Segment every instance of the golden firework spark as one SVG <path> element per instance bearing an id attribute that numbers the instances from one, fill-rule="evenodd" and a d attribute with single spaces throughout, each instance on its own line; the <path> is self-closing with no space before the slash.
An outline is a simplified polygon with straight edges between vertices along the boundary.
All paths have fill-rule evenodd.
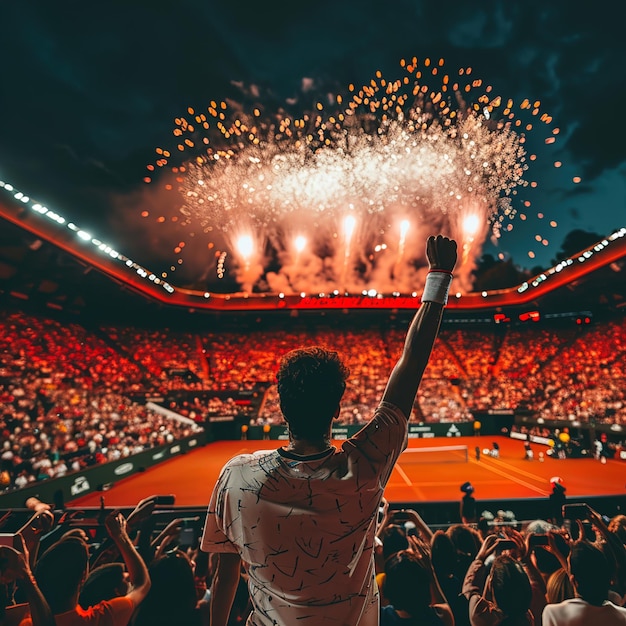
<path id="1" fill-rule="evenodd" d="M 401 61 L 403 77 L 387 81 L 379 71 L 369 83 L 358 88 L 350 84 L 346 94 L 318 100 L 309 112 L 291 116 L 283 109 L 269 113 L 256 106 L 246 113 L 240 105 L 211 101 L 203 112 L 191 108 L 177 120 L 173 133 L 177 144 L 171 151 L 158 147 L 156 161 L 147 169 L 170 168 L 175 182 L 167 178 L 166 187 L 181 193 L 181 223 L 193 229 L 222 234 L 232 256 L 246 272 L 245 284 L 252 287 L 262 278 L 274 291 L 328 291 L 337 286 L 350 291 L 372 288 L 411 292 L 420 284 L 423 273 L 423 238 L 434 229 L 458 238 L 463 252 L 457 280 L 460 288 L 469 287 L 471 272 L 488 236 L 498 240 L 503 230 L 510 230 L 518 213 L 514 197 L 525 187 L 536 185 L 525 176 L 536 155 L 527 153 L 526 135 L 536 126 L 545 126 L 551 144 L 559 133 L 550 116 L 540 111 L 540 102 L 522 101 L 518 107 L 473 76 L 471 68 L 461 68 L 454 77 L 445 72 L 444 61 Z M 263 258 L 269 245 L 280 261 L 280 269 L 266 275 Z M 243 257 L 236 239 L 243 231 L 254 233 L 254 242 Z M 349 246 L 343 240 L 342 229 L 347 217 L 354 221 Z"/>

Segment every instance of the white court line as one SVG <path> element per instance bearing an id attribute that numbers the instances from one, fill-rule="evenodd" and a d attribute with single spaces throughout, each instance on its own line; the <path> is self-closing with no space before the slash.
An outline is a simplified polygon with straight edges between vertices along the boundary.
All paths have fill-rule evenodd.
<path id="1" fill-rule="evenodd" d="M 483 467 L 485 467 L 487 470 L 500 475 L 510 480 L 528 488 L 544 496 L 548 496 L 550 492 L 540 489 L 529 483 L 523 480 L 519 479 L 512 475 L 506 472 L 497 469 L 491 464 L 484 464 Z"/>
<path id="2" fill-rule="evenodd" d="M 542 477 L 518 467 L 510 464 L 505 461 L 501 457 L 497 459 L 490 459 L 488 460 L 499 465 L 508 467 L 512 471 L 519 474 L 527 476 L 528 478 L 536 480 L 538 482 L 545 483 L 545 478 Z"/>
<path id="3" fill-rule="evenodd" d="M 407 475 L 398 463 L 396 463 L 395 468 L 408 486 L 413 487 L 414 485 Z"/>
<path id="4" fill-rule="evenodd" d="M 449 487 L 454 486 L 456 491 L 459 480 L 454 481 L 436 482 L 424 482 L 420 481 L 419 484 L 420 487 Z M 498 481 L 494 480 L 490 480 L 489 484 L 494 485 L 505 485 L 511 482 L 509 479 L 505 479 Z"/>

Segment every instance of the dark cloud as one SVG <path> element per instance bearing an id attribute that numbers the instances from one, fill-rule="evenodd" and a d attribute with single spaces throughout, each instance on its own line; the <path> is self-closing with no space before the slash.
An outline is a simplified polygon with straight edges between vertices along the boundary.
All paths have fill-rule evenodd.
<path id="1" fill-rule="evenodd" d="M 169 140 L 173 119 L 186 111 L 187 106 L 205 106 L 210 99 L 240 98 L 240 85 L 274 93 L 278 103 L 301 97 L 304 78 L 329 87 L 329 91 L 368 80 L 378 68 L 392 77 L 400 76 L 400 57 L 445 57 L 449 68 L 469 66 L 501 95 L 541 101 L 563 131 L 558 153 L 577 168 L 587 187 L 576 190 L 579 196 L 592 194 L 594 182 L 625 161 L 626 132 L 618 117 L 626 95 L 626 74 L 622 66 L 626 53 L 621 19 L 581 2 L 531 0 L 523 3 L 488 0 L 478 3 L 402 0 L 392 3 L 321 0 L 315 4 L 285 1 L 225 3 L 212 1 L 184 0 L 174 3 L 119 0 L 106 3 L 34 0 L 1 4 L 0 17 L 4 27 L 0 48 L 3 64 L 0 92 L 0 172 L 30 191 L 104 223 L 111 198 L 140 193 L 146 164 L 152 160 L 155 147 Z M 579 218 L 586 208 L 568 203 L 570 217 Z"/>

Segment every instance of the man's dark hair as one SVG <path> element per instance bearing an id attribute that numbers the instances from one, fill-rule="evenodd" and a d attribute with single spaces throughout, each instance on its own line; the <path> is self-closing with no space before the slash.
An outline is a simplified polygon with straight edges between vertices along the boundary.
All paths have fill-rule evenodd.
<path id="1" fill-rule="evenodd" d="M 532 591 L 529 579 L 520 562 L 507 555 L 500 555 L 494 560 L 491 571 L 493 596 L 497 605 L 505 614 L 508 618 L 521 617 L 529 610 L 532 599 Z"/>
<path id="2" fill-rule="evenodd" d="M 295 349 L 282 358 L 277 375 L 280 408 L 294 438 L 312 440 L 322 437 L 326 434 L 346 387 L 346 381 L 349 375 L 349 370 L 342 362 L 337 352 L 318 347 Z"/>
<path id="3" fill-rule="evenodd" d="M 38 585 L 48 603 L 53 614 L 57 614 L 69 610 L 68 602 L 79 588 L 88 570 L 88 547 L 82 540 L 72 537 L 59 541 L 54 544 L 43 553 L 37 562 L 34 574 Z"/>
<path id="4" fill-rule="evenodd" d="M 605 555 L 597 548 L 586 541 L 578 541 L 573 544 L 569 557 L 570 571 L 573 577 L 576 590 L 583 599 L 590 604 L 599 606 L 607 599 L 610 583 L 610 569 Z"/>

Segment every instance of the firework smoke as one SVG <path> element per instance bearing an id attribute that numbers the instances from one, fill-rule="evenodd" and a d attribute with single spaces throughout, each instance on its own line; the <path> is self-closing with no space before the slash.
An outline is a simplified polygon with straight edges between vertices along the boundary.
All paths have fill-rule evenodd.
<path id="1" fill-rule="evenodd" d="M 460 70 L 456 82 L 443 72 L 443 59 L 433 66 L 428 59 L 420 68 L 415 60 L 403 64 L 407 75 L 391 82 L 379 75 L 360 89 L 348 88 L 349 98 L 329 97 L 304 114 L 290 115 L 281 110 L 268 113 L 257 107 L 246 113 L 240 105 L 211 102 L 204 113 L 189 109 L 189 118 L 177 118 L 174 133 L 179 142 L 175 150 L 156 149 L 159 157 L 150 170 L 170 166 L 175 179 L 165 187 L 181 194 L 180 221 L 192 234 L 203 233 L 226 248 L 243 291 L 264 290 L 289 293 L 329 293 L 333 291 L 356 293 L 366 290 L 408 293 L 421 288 L 426 271 L 424 244 L 426 235 L 441 232 L 457 239 L 461 253 L 455 276 L 455 290 L 471 289 L 471 274 L 488 236 L 497 241 L 504 226 L 509 230 L 518 210 L 513 200 L 520 189 L 530 185 L 525 176 L 533 156 L 526 153 L 525 136 L 534 123 L 523 123 L 513 114 L 513 103 L 491 94 L 492 89 L 471 78 L 471 69 Z M 547 126 L 553 120 L 539 111 L 539 105 L 524 101 L 519 109 Z"/>

